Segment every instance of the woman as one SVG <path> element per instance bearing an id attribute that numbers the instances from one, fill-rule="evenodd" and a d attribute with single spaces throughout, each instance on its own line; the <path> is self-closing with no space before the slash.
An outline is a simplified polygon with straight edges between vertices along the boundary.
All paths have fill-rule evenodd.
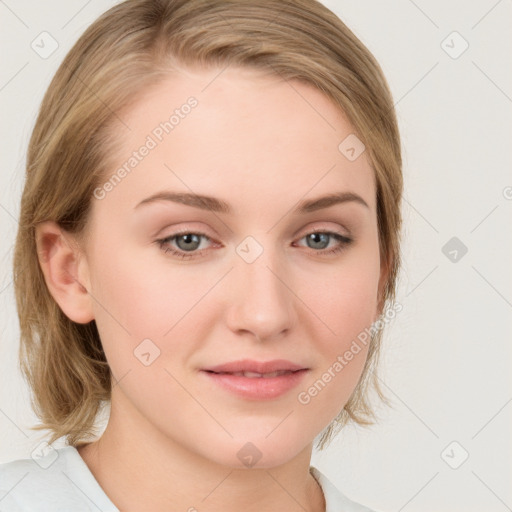
<path id="1" fill-rule="evenodd" d="M 369 51 L 336 16 L 316 0 L 159 0 L 127 0 L 109 10 L 90 26 L 67 55 L 46 92 L 30 143 L 15 255 L 15 285 L 21 332 L 22 368 L 34 392 L 34 408 L 42 422 L 36 428 L 51 430 L 49 444 L 64 436 L 68 447 L 43 450 L 45 456 L 5 463 L 0 470 L 1 510 L 72 510 L 261 510 L 356 511 L 369 509 L 350 500 L 310 463 L 314 439 L 322 449 L 349 419 L 364 425 L 372 420 L 367 390 L 376 384 L 375 370 L 382 331 L 380 318 L 392 304 L 399 265 L 400 202 L 402 187 L 400 143 L 392 99 L 382 71 Z M 111 406 L 107 428 L 97 439 L 94 422 L 102 406 Z"/>

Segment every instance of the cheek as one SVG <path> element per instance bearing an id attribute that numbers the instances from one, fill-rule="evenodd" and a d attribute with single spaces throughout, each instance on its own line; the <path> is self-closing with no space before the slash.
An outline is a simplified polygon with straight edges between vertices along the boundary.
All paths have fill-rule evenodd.
<path id="1" fill-rule="evenodd" d="M 92 294 L 96 299 L 95 310 L 97 321 L 105 325 L 112 325 L 115 332 L 130 336 L 135 340 L 149 338 L 160 339 L 198 302 L 207 290 L 204 277 L 199 274 L 181 270 L 178 266 L 167 265 L 163 257 L 155 264 L 155 249 L 146 249 L 130 252 L 130 259 L 119 253 L 113 258 L 99 260 L 95 264 L 94 277 L 92 281 Z M 116 254 L 113 247 L 110 254 Z M 108 247 L 104 251 L 108 255 Z"/>
<path id="2" fill-rule="evenodd" d="M 337 342 L 327 344 L 331 347 L 340 350 L 344 348 L 350 340 L 355 339 L 359 333 L 371 325 L 375 318 L 377 307 L 377 283 L 371 276 L 371 271 L 366 275 L 345 275 L 338 280 L 334 279 L 330 282 L 329 289 L 319 305 L 318 310 L 323 313 L 325 324 L 329 326 L 332 335 Z"/>
<path id="3" fill-rule="evenodd" d="M 361 377 L 368 353 L 370 338 L 369 329 L 373 321 L 376 308 L 376 288 L 371 280 L 353 277 L 345 278 L 340 282 L 333 280 L 330 285 L 330 292 L 325 294 L 316 304 L 321 319 L 329 327 L 328 334 L 322 327 L 322 336 L 317 330 L 317 335 L 312 337 L 315 344 L 314 348 L 319 358 L 315 370 L 307 381 L 300 388 L 296 398 L 305 415 L 305 420 L 311 424 L 326 425 L 337 417 L 350 398 Z"/>
<path id="4" fill-rule="evenodd" d="M 303 385 L 297 398 L 299 403 L 308 410 L 318 409 L 318 413 L 325 421 L 334 419 L 349 399 L 360 378 L 366 361 L 370 339 L 370 327 L 376 318 L 377 306 L 378 283 L 380 271 L 378 252 L 355 253 L 336 269 L 331 268 L 316 278 L 314 287 L 304 287 L 301 295 L 316 319 L 311 326 L 311 338 L 315 344 L 315 349 L 320 357 L 319 363 L 310 379 Z"/>
<path id="5" fill-rule="evenodd" d="M 323 344 L 326 353 L 332 354 L 344 349 L 348 344 L 373 323 L 376 319 L 380 270 L 378 247 L 375 242 L 345 255 L 338 263 L 318 268 L 314 275 L 304 276 L 303 283 L 300 290 L 300 296 L 316 318 L 320 321 L 318 325 L 323 325 L 326 335 L 322 337 L 317 336 L 320 341 L 324 340 Z"/>

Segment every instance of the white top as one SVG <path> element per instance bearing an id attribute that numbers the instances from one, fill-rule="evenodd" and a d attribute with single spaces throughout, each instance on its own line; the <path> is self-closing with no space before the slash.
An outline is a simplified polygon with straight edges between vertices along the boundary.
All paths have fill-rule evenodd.
<path id="1" fill-rule="evenodd" d="M 104 492 L 75 447 L 67 446 L 62 448 L 52 449 L 44 456 L 37 458 L 20 459 L 0 464 L 0 512 L 120 512 Z M 311 465 L 310 470 L 322 488 L 326 503 L 326 512 L 377 512 L 352 501 L 345 496 L 317 469 Z"/>

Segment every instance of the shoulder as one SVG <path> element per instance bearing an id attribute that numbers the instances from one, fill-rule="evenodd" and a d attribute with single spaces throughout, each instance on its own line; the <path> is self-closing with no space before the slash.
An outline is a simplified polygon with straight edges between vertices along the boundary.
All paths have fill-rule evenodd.
<path id="1" fill-rule="evenodd" d="M 326 504 L 326 512 L 337 512 L 341 511 L 346 512 L 379 512 L 351 500 L 335 487 L 331 481 L 315 467 L 311 466 L 310 471 L 318 482 L 323 491 Z"/>
<path id="2" fill-rule="evenodd" d="M 75 447 L 67 446 L 63 448 L 51 449 L 39 457 L 20 459 L 0 464 L 0 511 L 5 512 L 68 512 L 72 510 L 78 512 L 88 512 L 96 509 L 95 502 L 97 491 L 91 483 L 85 462 L 81 458 Z"/>

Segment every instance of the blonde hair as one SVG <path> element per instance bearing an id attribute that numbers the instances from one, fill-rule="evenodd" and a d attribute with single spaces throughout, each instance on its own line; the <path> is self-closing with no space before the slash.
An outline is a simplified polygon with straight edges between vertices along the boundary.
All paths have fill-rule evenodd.
<path id="1" fill-rule="evenodd" d="M 111 400 L 111 375 L 95 322 L 80 324 L 71 321 L 61 310 L 48 290 L 38 259 L 35 232 L 38 222 L 52 220 L 77 237 L 85 232 L 93 191 L 111 170 L 109 158 L 117 140 L 127 128 L 118 115 L 144 89 L 169 76 L 174 63 L 184 66 L 241 66 L 257 68 L 289 80 L 294 79 L 313 85 L 330 98 L 346 115 L 359 139 L 365 144 L 367 155 L 375 174 L 380 256 L 390 272 L 380 297 L 382 306 L 394 300 L 397 276 L 400 264 L 399 243 L 401 222 L 402 166 L 399 133 L 391 94 L 381 68 L 369 51 L 337 16 L 316 0 L 127 0 L 106 11 L 88 28 L 65 57 L 45 94 L 28 147 L 26 175 L 14 255 L 14 284 L 20 327 L 20 367 L 32 390 L 31 405 L 41 422 L 33 430 L 50 429 L 50 444 L 64 435 L 67 443 L 76 446 L 84 439 L 95 435 L 95 424 L 100 408 Z M 367 358 L 360 380 L 337 420 L 324 430 L 318 445 L 321 449 L 350 419 L 359 424 L 372 424 L 375 417 L 367 395 L 371 387 L 386 402 L 375 373 L 383 329 L 372 334 Z"/>

